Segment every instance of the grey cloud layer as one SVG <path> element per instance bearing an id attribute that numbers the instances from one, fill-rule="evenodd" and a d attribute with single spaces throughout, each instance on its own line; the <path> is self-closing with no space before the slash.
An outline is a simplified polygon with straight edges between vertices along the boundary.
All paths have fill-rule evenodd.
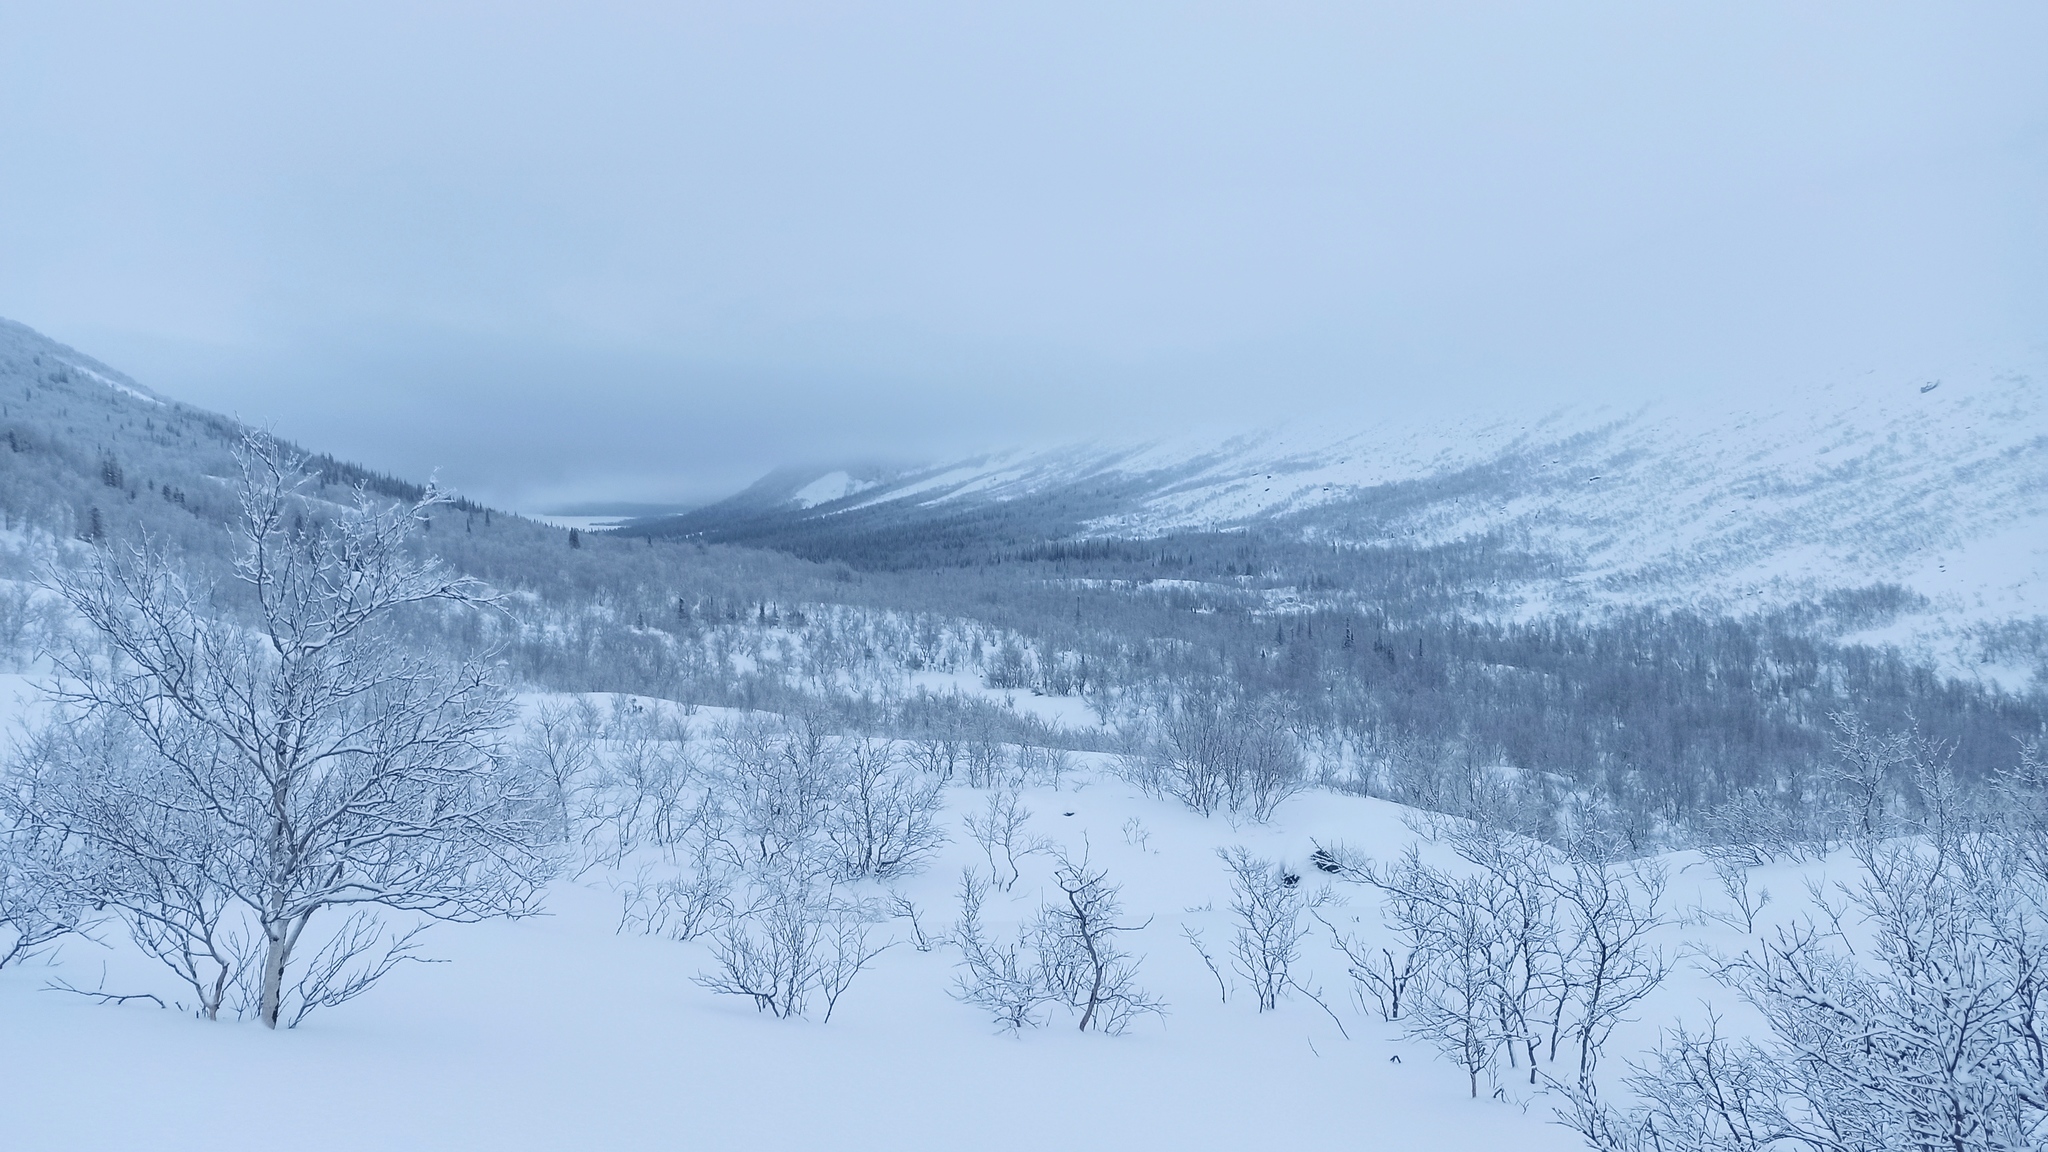
<path id="1" fill-rule="evenodd" d="M 391 468 L 426 471 L 504 502 L 706 496 L 791 459 L 917 456 L 976 444 L 1341 407 L 1353 418 L 1447 398 L 1470 404 L 1508 392 L 1632 394 L 1876 368 L 1905 373 L 2036 354 L 2048 298 L 2048 14 L 2023 3 L 1882 12 L 1859 5 L 1036 5 L 420 6 L 371 3 L 321 15 L 231 4 L 173 14 L 145 4 L 15 6 L 0 56 L 0 310 L 118 363 L 149 383 Z"/>

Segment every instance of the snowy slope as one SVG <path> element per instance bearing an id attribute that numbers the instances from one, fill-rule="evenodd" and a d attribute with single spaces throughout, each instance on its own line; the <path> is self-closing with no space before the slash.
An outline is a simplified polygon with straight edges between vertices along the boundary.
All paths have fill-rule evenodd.
<path id="1" fill-rule="evenodd" d="M 1121 885 L 1144 988 L 1167 1001 L 1168 1013 L 1119 1037 L 1075 1033 L 1069 1020 L 1008 1037 L 949 995 L 956 954 L 897 943 L 850 989 L 830 1023 L 774 1019 L 692 982 L 711 962 L 708 946 L 619 932 L 619 884 L 633 878 L 633 863 L 557 883 L 542 918 L 433 929 L 427 951 L 438 963 L 404 966 L 366 997 L 276 1034 L 251 1023 L 206 1023 L 144 1001 L 109 1007 L 47 988 L 53 982 L 175 997 L 175 982 L 137 955 L 113 925 L 47 961 L 0 971 L 0 1064 L 10 1148 L 210 1150 L 248 1141 L 258 1124 L 305 1150 L 754 1148 L 765 1149 L 1214 1149 L 1351 1147 L 1558 1152 L 1581 1145 L 1551 1119 L 1549 1099 L 1508 1078 L 1498 1098 L 1468 1098 L 1463 1073 L 1351 996 L 1342 960 L 1317 929 L 1295 974 L 1330 1010 L 1297 993 L 1262 1015 L 1229 967 L 1230 888 L 1216 849 L 1236 845 L 1291 863 L 1319 887 L 1327 880 L 1304 864 L 1313 844 L 1337 844 L 1390 859 L 1416 838 L 1399 806 L 1315 791 L 1286 802 L 1269 826 L 1242 827 L 1139 795 L 1092 763 L 1059 786 L 1027 790 L 1032 832 L 1089 855 Z M 1745 933 L 1687 914 L 1724 903 L 1696 856 L 1677 854 L 1661 945 L 1670 957 L 1743 947 Z M 959 822 L 985 795 L 964 786 L 949 790 L 951 842 L 926 869 L 895 884 L 941 930 L 955 913 L 958 870 L 985 863 Z M 1683 962 L 1610 1044 L 1617 1066 L 1716 990 L 1700 967 Z M 1847 877 L 1840 861 L 1759 869 L 1756 878 L 1779 897 L 1755 932 L 1804 913 L 1803 880 Z M 993 897 L 991 924 L 1025 918 L 1043 897 L 1050 870 L 1036 858 L 1013 894 Z M 1338 883 L 1334 920 L 1378 932 L 1370 896 Z M 1229 1000 L 1182 933 L 1196 930 L 1222 962 Z M 6 710 L 22 710 L 21 678 L 8 678 Z M 1736 1028 L 1748 1019 L 1723 993 L 1714 997 Z"/>
<path id="2" fill-rule="evenodd" d="M 834 499 L 784 498 L 779 513 L 817 519 L 886 512 L 897 517 L 952 515 L 974 506 L 1084 490 L 1115 493 L 1116 506 L 1079 526 L 1084 534 L 1140 535 L 1267 524 L 1317 540 L 1422 545 L 1488 536 L 1550 558 L 1557 576 L 1514 590 L 1529 611 L 1592 612 L 1643 604 L 1735 612 L 1798 602 L 1837 589 L 1896 583 L 1926 598 L 1924 611 L 1883 639 L 1902 640 L 1956 668 L 1967 662 L 1968 630 L 1983 623 L 2048 616 L 2048 392 L 2035 378 L 1987 374 L 1939 381 L 1867 379 L 1757 397 L 1667 401 L 1631 409 L 1592 406 L 1520 413 L 1487 410 L 1456 419 L 1310 424 L 1273 428 L 1224 440 L 1193 438 L 999 453 L 898 474 Z M 812 482 L 819 496 L 841 492 L 842 471 Z"/>
<path id="3" fill-rule="evenodd" d="M 840 500 L 874 486 L 874 482 L 858 480 L 844 470 L 836 470 L 808 483 L 796 491 L 792 498 L 799 506 L 806 507 Z"/>
<path id="4" fill-rule="evenodd" d="M 1124 784 L 1087 769 L 1062 788 L 1027 791 L 1033 831 L 1089 853 L 1122 884 L 1131 922 L 1152 921 L 1132 938 L 1146 988 L 1168 1000 L 1169 1014 L 1118 1037 L 1074 1033 L 1070 1020 L 1016 1037 L 995 1034 L 984 1016 L 949 997 L 955 954 L 896 945 L 848 993 L 830 1023 L 775 1019 L 692 983 L 710 963 L 708 946 L 619 933 L 618 886 L 632 865 L 556 884 L 544 918 L 433 929 L 428 954 L 446 963 L 404 966 L 370 995 L 275 1035 L 251 1023 L 203 1023 L 143 1001 L 109 1007 L 45 988 L 51 981 L 174 997 L 174 982 L 135 954 L 116 928 L 100 933 L 106 946 L 73 941 L 52 964 L 0 970 L 0 1085 L 5 1085 L 9 1148 L 211 1150 L 247 1140 L 253 1125 L 285 1124 L 291 1146 L 310 1150 L 674 1148 L 843 1149 L 1238 1149 L 1303 1145 L 1562 1150 L 1576 1144 L 1541 1108 L 1467 1098 L 1458 1071 L 1346 1004 L 1334 954 L 1316 962 L 1352 1038 L 1305 1000 L 1261 1016 L 1242 991 L 1223 1004 L 1214 979 L 1180 935 L 1183 923 L 1204 931 L 1215 949 L 1228 935 L 1228 881 L 1214 850 L 1236 844 L 1300 862 L 1315 838 L 1373 845 L 1407 837 L 1394 805 L 1326 794 L 1300 798 L 1275 826 L 1242 829 L 1132 794 Z M 941 925 L 950 921 L 959 869 L 983 859 L 958 822 L 984 795 L 959 787 L 950 791 L 952 844 L 900 888 Z M 991 915 L 1023 918 L 1037 904 L 1049 874 L 1041 858 Z"/>
<path id="5" fill-rule="evenodd" d="M 45 365 L 38 361 L 39 366 L 68 370 L 122 395 L 159 407 L 167 406 L 167 401 L 125 374 L 77 350 L 58 343 L 15 321 L 0 318 L 0 350 L 17 355 L 40 356 L 49 362 Z"/>

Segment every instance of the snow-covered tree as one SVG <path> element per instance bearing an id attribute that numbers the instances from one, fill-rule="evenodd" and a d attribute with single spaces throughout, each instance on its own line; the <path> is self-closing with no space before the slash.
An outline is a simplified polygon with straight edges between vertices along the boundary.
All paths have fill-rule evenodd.
<path id="1" fill-rule="evenodd" d="M 875 901 L 857 898 L 824 874 L 803 875 L 769 874 L 750 882 L 741 901 L 746 906 L 711 936 L 715 967 L 698 975 L 697 982 L 713 992 L 751 998 L 759 1010 L 780 1018 L 805 1017 L 815 1005 L 823 1007 L 821 1020 L 828 1023 L 842 996 L 861 972 L 895 941 L 875 939 L 874 926 L 884 918 Z"/>
<path id="2" fill-rule="evenodd" d="M 25 959 L 78 928 L 88 913 L 89 904 L 70 886 L 59 883 L 52 870 L 62 866 L 60 838 L 27 822 L 16 828 L 13 818 L 21 798 L 7 797 L 0 804 L 0 968 Z"/>
<path id="3" fill-rule="evenodd" d="M 1535 1086 L 1546 1078 L 1541 1068 L 1568 1050 L 1576 1057 L 1575 1080 L 1589 1082 L 1611 1033 L 1666 976 L 1669 967 L 1650 937 L 1665 921 L 1661 909 L 1667 876 L 1652 862 L 1611 862 L 1583 846 L 1570 852 L 1472 821 L 1445 819 L 1425 824 L 1461 861 L 1451 868 L 1426 864 L 1415 845 L 1398 861 L 1383 865 L 1333 849 L 1322 850 L 1341 877 L 1371 886 L 1380 894 L 1382 919 L 1398 947 L 1374 946 L 1323 918 L 1362 993 L 1378 1002 L 1386 1018 L 1400 1017 L 1409 1033 L 1430 1043 L 1468 1075 L 1468 1089 L 1476 1096 L 1482 1078 L 1495 1078 L 1500 1058 Z"/>
<path id="4" fill-rule="evenodd" d="M 1719 968 L 1719 978 L 1753 1008 L 1765 1026 L 1751 1037 L 1723 1038 L 1716 1022 L 1702 1032 L 1678 1028 L 1626 1083 L 1637 1099 L 1625 1110 L 1603 1104 L 1589 1080 L 1577 1086 L 1565 1118 L 1602 1152 L 1793 1152 L 1863 1152 L 1874 1149 L 2010 1152 L 2040 1149 L 2048 1139 L 2048 1046 L 2041 1023 L 2048 1015 L 2048 904 L 2018 845 L 1997 830 L 1960 840 L 1950 852 L 1923 840 L 1863 841 L 1856 850 L 1866 878 L 1836 890 L 1842 902 L 1823 922 L 1792 923 Z M 1842 924 L 1867 931 L 1869 939 L 1850 944 Z"/>
<path id="5" fill-rule="evenodd" d="M 961 972 L 954 989 L 956 999 L 989 1012 L 997 1025 L 1010 1031 L 1047 1022 L 1042 1010 L 1063 1002 L 1079 1013 L 1078 1028 L 1119 1035 L 1138 1015 L 1163 1013 L 1164 1003 L 1137 985 L 1138 959 L 1124 950 L 1117 937 L 1147 926 L 1121 924 L 1120 888 L 1108 882 L 1107 874 L 1082 859 L 1059 853 L 1052 880 L 1057 894 L 1049 897 L 1030 920 L 1018 927 L 1013 938 L 999 939 L 986 930 L 981 917 L 991 884 L 968 871 L 963 874 L 961 889 L 962 912 L 951 941 L 962 952 Z"/>
<path id="6" fill-rule="evenodd" d="M 1177 799 L 1205 815 L 1221 810 L 1255 822 L 1268 821 L 1280 803 L 1307 785 L 1307 775 L 1299 743 L 1272 712 L 1212 687 L 1186 691 L 1164 702 L 1156 732 L 1131 732 L 1132 748 L 1121 757 L 1121 770 L 1133 782 L 1150 793 Z"/>
<path id="7" fill-rule="evenodd" d="M 837 802 L 826 822 L 825 833 L 843 876 L 889 878 L 919 869 L 925 857 L 946 841 L 936 819 L 943 806 L 943 787 L 908 768 L 889 742 L 868 738 L 848 742 Z"/>
<path id="8" fill-rule="evenodd" d="M 1078 1029 L 1119 1034 L 1139 1015 L 1163 1013 L 1165 1004 L 1137 984 L 1139 960 L 1123 949 L 1118 936 L 1147 926 L 1121 924 L 1120 887 L 1109 883 L 1106 872 L 1091 866 L 1087 858 L 1060 855 L 1052 878 L 1059 895 L 1047 901 L 1038 924 L 1039 949 L 1052 975 L 1052 984 L 1080 1014 Z"/>
<path id="9" fill-rule="evenodd" d="M 409 540 L 443 495 L 392 505 L 359 488 L 339 506 L 308 498 L 300 462 L 267 435 L 251 434 L 241 446 L 234 579 L 214 587 L 187 580 L 174 557 L 146 544 L 125 552 L 95 550 L 80 570 L 58 572 L 53 586 L 93 634 L 57 657 L 59 722 L 105 733 L 99 757 L 28 757 L 37 826 L 65 834 L 87 866 L 79 875 L 100 900 L 126 910 L 144 947 L 181 957 L 191 943 L 218 932 L 220 986 L 253 975 L 253 1011 L 268 1027 L 358 991 L 409 948 L 407 932 L 384 939 L 374 920 L 379 908 L 458 922 L 528 912 L 549 868 L 547 799 L 502 764 L 501 736 L 512 718 L 510 693 L 488 651 L 457 660 L 419 650 L 405 636 L 408 614 L 443 609 L 472 612 L 490 603 L 485 589 L 418 555 Z M 343 916 L 334 931 L 306 936 L 318 917 L 337 909 Z M 246 912 L 254 939 L 237 939 L 227 923 Z"/>
<path id="10" fill-rule="evenodd" d="M 1260 1012 L 1273 1010 L 1293 981 L 1292 971 L 1300 956 L 1300 946 L 1309 931 L 1300 923 L 1306 900 L 1300 877 L 1271 860 L 1257 857 L 1242 847 L 1218 851 L 1231 873 L 1233 918 L 1232 959 L 1237 971 L 1251 983 Z"/>
<path id="11" fill-rule="evenodd" d="M 1024 832 L 1033 813 L 1021 804 L 1016 788 L 1001 786 L 988 793 L 983 812 L 967 814 L 963 822 L 971 837 L 982 849 L 990 865 L 991 882 L 1005 892 L 1010 891 L 1022 876 L 1022 863 L 1028 856 L 1052 852 L 1053 844 L 1044 838 Z"/>

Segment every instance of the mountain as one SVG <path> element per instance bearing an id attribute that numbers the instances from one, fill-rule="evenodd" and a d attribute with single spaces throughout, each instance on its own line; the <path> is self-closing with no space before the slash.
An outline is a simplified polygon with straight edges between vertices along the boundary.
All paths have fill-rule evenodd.
<path id="1" fill-rule="evenodd" d="M 2048 691 L 2048 619 L 2038 607 L 2044 460 L 2039 388 L 2019 378 L 1817 391 L 1764 406 L 1670 405 L 1620 412 L 1589 407 L 1526 417 L 1495 411 L 1454 422 L 1279 428 L 1230 439 L 1082 445 L 990 455 L 919 469 L 850 466 L 785 470 L 721 505 L 582 534 L 459 501 L 422 524 L 421 547 L 504 593 L 507 672 L 520 682 L 562 691 L 617 691 L 754 710 L 843 709 L 880 732 L 970 723 L 1008 732 L 1030 719 L 1009 709 L 1019 691 L 1060 702 L 1060 724 L 1122 723 L 1187 690 L 1222 692 L 1248 709 L 1293 716 L 1335 773 L 1392 755 L 1438 766 L 1501 763 L 1577 780 L 1639 816 L 1654 798 L 1675 822 L 1765 778 L 1797 781 L 1825 746 L 1830 718 L 1850 710 L 1955 743 L 1960 771 L 1983 774 L 2008 762 L 2015 737 L 2039 731 Z M 101 363 L 16 325 L 0 333 L 0 660 L 32 661 L 39 634 L 27 622 L 35 577 L 90 542 L 126 547 L 148 537 L 199 582 L 227 575 L 239 423 L 153 394 Z M 419 486 L 314 455 L 316 485 L 417 497 Z M 422 645 L 475 643 L 475 636 L 421 632 Z"/>
<path id="2" fill-rule="evenodd" d="M 219 533 L 236 509 L 225 479 L 236 474 L 232 452 L 245 427 L 233 419 L 162 396 L 106 364 L 20 324 L 0 318 L 0 513 L 8 530 L 54 539 L 133 539 L 143 534 L 193 553 L 219 549 Z M 316 453 L 306 463 L 320 485 L 361 485 L 394 498 L 418 496 L 421 486 Z"/>
<path id="3" fill-rule="evenodd" d="M 1937 381 L 1869 379 L 1778 394 L 1763 401 L 1674 400 L 1634 407 L 1582 406 L 1532 414 L 1479 413 L 1455 421 L 1393 420 L 1352 428 L 1298 424 L 1215 441 L 1190 438 L 993 453 L 885 475 L 830 468 L 781 470 L 734 498 L 682 516 L 635 521 L 626 532 L 765 544 L 813 556 L 890 566 L 934 540 L 955 556 L 998 555 L 1031 539 L 1160 539 L 1188 533 L 1248 532 L 1340 546 L 1427 548 L 1482 541 L 1532 557 L 1510 581 L 1490 585 L 1495 610 L 1519 617 L 1668 606 L 1717 613 L 1778 609 L 1874 586 L 1909 610 L 1880 635 L 1988 676 L 2022 679 L 2044 652 L 1986 652 L 1983 637 L 2048 614 L 2048 395 L 2038 378 L 2006 374 Z M 906 542 L 877 556 L 878 541 Z"/>

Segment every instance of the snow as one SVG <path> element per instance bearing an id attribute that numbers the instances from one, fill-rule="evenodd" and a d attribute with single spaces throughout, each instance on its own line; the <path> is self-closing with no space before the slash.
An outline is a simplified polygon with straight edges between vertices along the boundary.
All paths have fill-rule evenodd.
<path id="1" fill-rule="evenodd" d="M 876 481 L 855 479 L 851 474 L 842 470 L 828 473 L 799 488 L 791 497 L 792 502 L 801 507 L 807 508 L 844 499 L 875 486 Z"/>
<path id="2" fill-rule="evenodd" d="M 1181 931 L 1193 928 L 1224 964 L 1232 923 L 1220 848 L 1241 845 L 1325 884 L 1306 859 L 1318 843 L 1394 858 L 1416 837 L 1397 804 L 1317 791 L 1284 802 L 1271 824 L 1243 827 L 1140 795 L 1107 772 L 1107 756 L 1082 754 L 1063 787 L 1026 789 L 1030 829 L 1088 857 L 1120 885 L 1143 988 L 1167 1000 L 1168 1014 L 1119 1037 L 1075 1033 L 1068 1018 L 1012 1038 L 948 995 L 955 956 L 898 943 L 852 986 L 830 1023 L 776 1020 L 692 982 L 711 963 L 708 945 L 619 933 L 619 884 L 635 875 L 636 861 L 554 884 L 543 917 L 432 929 L 425 964 L 403 966 L 367 996 L 278 1034 L 251 1023 L 207 1023 L 143 1002 L 110 1007 L 46 988 L 53 981 L 175 998 L 173 981 L 135 953 L 112 924 L 47 959 L 0 972 L 0 1084 L 6 1085 L 10 1148 L 211 1150 L 254 1139 L 257 1125 L 303 1150 L 490 1148 L 496 1150 L 744 1148 L 1207 1149 L 1364 1147 L 1561 1152 L 1581 1145 L 1522 1084 L 1508 1083 L 1501 1099 L 1468 1099 L 1463 1073 L 1350 999 L 1343 962 L 1318 931 L 1296 976 L 1328 1002 L 1348 1031 L 1299 993 L 1261 1016 L 1241 980 L 1228 1003 Z M 1750 1013 L 1687 959 L 1611 1041 L 1606 1062 L 1617 1074 L 1678 1015 L 1696 1020 L 1710 997 L 1728 1030 L 1754 1026 Z M 1711 871 L 1692 853 L 1666 857 L 1673 881 L 1659 944 L 1670 958 L 1739 951 L 1752 937 L 1686 911 L 1725 906 Z M 894 884 L 938 931 L 951 924 L 960 869 L 986 863 L 959 823 L 987 794 L 960 786 L 948 791 L 950 842 L 922 872 Z M 1810 911 L 1806 884 L 1849 879 L 1853 863 L 1839 859 L 1753 871 L 1773 897 L 1757 933 Z M 997 933 L 1031 916 L 1049 887 L 1049 863 L 1034 856 L 1013 894 L 991 893 L 988 926 Z M 19 718 L 39 706 L 26 676 L 0 677 L 0 710 Z M 1333 918 L 1376 920 L 1365 892 L 1340 883 Z M 691 722 L 703 729 L 735 714 L 702 708 Z M 527 714 L 565 697 L 526 696 Z M 1424 845 L 1430 863 L 1449 863 L 1447 849 Z"/>
<path id="3" fill-rule="evenodd" d="M 580 531 L 605 530 L 616 527 L 627 519 L 616 515 L 602 516 L 570 515 L 530 512 L 515 513 L 527 519 L 558 528 L 575 529 Z"/>
<path id="4" fill-rule="evenodd" d="M 1097 728 L 1101 720 L 1080 696 L 1051 697 L 1024 690 L 987 688 L 978 673 L 923 670 L 908 674 L 905 685 L 909 691 L 923 690 L 937 696 L 959 695 L 985 700 L 1015 711 L 1032 715 L 1049 723 L 1069 729 Z"/>
<path id="5" fill-rule="evenodd" d="M 1344 1043 L 1297 1011 L 1261 1020 L 1245 1008 L 1228 1016 L 1191 1003 L 1165 1028 L 1117 1039 L 1049 1032 L 1018 1039 L 988 1035 L 971 1013 L 943 996 L 939 958 L 897 948 L 828 1025 L 773 1021 L 736 1002 L 717 1002 L 687 979 L 698 959 L 692 947 L 608 935 L 609 904 L 592 893 L 564 893 L 552 919 L 447 932 L 437 943 L 450 964 L 412 967 L 355 1007 L 279 1036 L 248 1025 L 206 1025 L 151 1008 L 99 1008 L 33 990 L 34 970 L 0 980 L 11 1036 L 1 1066 L 10 1089 L 9 1138 L 20 1148 L 211 1150 L 247 1139 L 254 1125 L 283 1125 L 294 1147 L 310 1149 L 458 1148 L 527 1149 L 716 1147 L 778 1149 L 1264 1147 L 1307 1141 L 1482 1149 L 1571 1147 L 1564 1134 L 1507 1105 L 1462 1101 L 1456 1078 L 1419 1060 L 1389 1066 L 1384 1043 Z"/>
<path id="6" fill-rule="evenodd" d="M 1952 381 L 1931 394 L 1903 382 L 1840 384 L 1784 393 L 1765 405 L 1728 406 L 1711 399 L 1670 401 L 1629 411 L 1589 406 L 1524 421 L 1483 414 L 1439 425 L 1392 425 L 1332 442 L 1274 435 L 1247 439 L 1231 457 L 1102 529 L 1157 531 L 1224 524 L 1284 513 L 1309 514 L 1383 483 L 1440 479 L 1459 467 L 1500 466 L 1505 474 L 1468 495 L 1447 492 L 1380 529 L 1425 544 L 1499 531 L 1575 561 L 1586 582 L 1610 588 L 1591 606 L 1655 603 L 1726 607 L 1758 592 L 1778 604 L 1837 587 L 1895 580 L 1927 595 L 1949 617 L 2006 618 L 2048 610 L 2040 590 L 2048 568 L 2040 524 L 2048 514 L 2048 403 L 2039 384 L 2015 376 Z"/>
<path id="7" fill-rule="evenodd" d="M 114 379 L 87 367 L 68 361 L 63 361 L 69 368 L 104 384 L 118 392 L 154 405 L 163 406 L 165 401 L 138 388 Z"/>
<path id="8" fill-rule="evenodd" d="M 882 502 L 906 498 L 933 491 L 946 490 L 974 480 L 981 474 L 978 469 L 971 467 L 956 467 L 925 478 L 899 486 L 888 488 L 879 495 L 851 506 L 848 510 L 867 507 Z"/>
<path id="9" fill-rule="evenodd" d="M 0 1083 L 7 1086 L 10 1147 L 82 1149 L 216 1149 L 280 1129 L 296 1149 L 746 1147 L 750 1148 L 1235 1149 L 1325 1144 L 1462 1149 L 1569 1149 L 1575 1142 L 1537 1107 L 1467 1099 L 1458 1073 L 1338 1002 L 1353 1037 L 1346 1041 L 1319 1008 L 1299 1000 L 1261 1017 L 1241 994 L 1219 1004 L 1214 980 L 1179 934 L 1183 922 L 1205 931 L 1214 950 L 1227 935 L 1227 881 L 1214 849 L 1235 843 L 1302 862 L 1312 836 L 1375 845 L 1406 837 L 1394 806 L 1325 794 L 1295 800 L 1272 827 L 1238 829 L 1135 794 L 1093 769 L 1061 791 L 1028 791 L 1033 830 L 1088 852 L 1121 884 L 1132 921 L 1153 919 L 1130 943 L 1143 956 L 1143 985 L 1169 1000 L 1170 1014 L 1118 1038 L 1072 1032 L 1071 1021 L 1015 1038 L 994 1034 L 984 1017 L 948 997 L 953 957 L 896 945 L 850 990 L 830 1023 L 776 1020 L 691 982 L 709 962 L 706 945 L 618 934 L 617 873 L 556 883 L 542 918 L 433 929 L 427 952 L 442 963 L 404 966 L 368 996 L 274 1035 L 251 1023 L 206 1023 L 143 1002 L 106 1007 L 43 987 L 53 979 L 172 997 L 176 990 L 110 928 L 44 962 L 0 971 Z M 929 868 L 900 886 L 935 921 L 947 924 L 959 868 L 981 858 L 957 821 L 982 795 L 964 787 L 952 792 L 954 841 Z M 1048 874 L 1041 861 L 990 913 L 1022 918 L 1037 904 Z M 1317 974 L 1341 998 L 1342 971 L 1325 956 Z"/>

